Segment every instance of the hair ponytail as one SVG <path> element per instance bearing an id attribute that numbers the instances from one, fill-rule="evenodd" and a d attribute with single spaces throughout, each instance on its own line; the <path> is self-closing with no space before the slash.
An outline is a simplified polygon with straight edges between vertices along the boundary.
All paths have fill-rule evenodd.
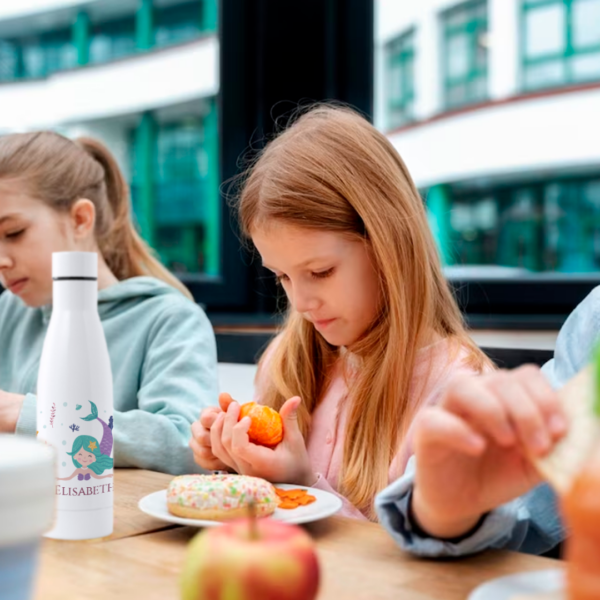
<path id="1" fill-rule="evenodd" d="M 83 137 L 74 141 L 102 166 L 104 173 L 104 180 L 106 188 L 106 195 L 112 216 L 111 222 L 103 230 L 97 229 L 97 241 L 101 252 L 109 268 L 119 280 L 142 275 L 150 275 L 174 287 L 189 298 L 193 299 L 188 289 L 157 260 L 149 246 L 144 242 L 135 229 L 131 216 L 131 207 L 129 187 L 114 157 L 103 143 L 91 138 Z"/>
<path id="2" fill-rule="evenodd" d="M 100 141 L 85 137 L 74 141 L 52 131 L 10 134 L 0 137 L 0 178 L 12 178 L 24 181 L 32 195 L 57 211 L 68 211 L 78 199 L 87 198 L 94 204 L 96 213 L 95 236 L 100 252 L 111 271 L 120 280 L 137 276 L 150 275 L 177 289 L 187 297 L 193 299 L 188 289 L 154 257 L 153 252 L 135 230 L 131 215 L 129 188 L 112 154 Z"/>

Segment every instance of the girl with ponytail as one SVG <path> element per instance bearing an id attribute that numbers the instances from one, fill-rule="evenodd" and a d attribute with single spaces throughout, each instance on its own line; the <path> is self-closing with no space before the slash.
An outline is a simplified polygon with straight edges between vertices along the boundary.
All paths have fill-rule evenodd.
<path id="1" fill-rule="evenodd" d="M 190 426 L 201 410 L 217 402 L 216 346 L 212 329 L 203 311 L 194 303 L 188 290 L 159 262 L 134 228 L 128 186 L 113 156 L 101 142 L 85 137 L 74 141 L 50 131 L 8 135 L 0 138 L 0 282 L 5 289 L 0 299 L 0 432 L 36 435 L 36 386 L 38 365 L 52 306 L 51 253 L 61 251 L 86 251 L 98 253 L 98 308 L 109 350 L 114 382 L 114 466 L 146 468 L 175 474 L 193 471 L 194 463 L 188 446 Z"/>

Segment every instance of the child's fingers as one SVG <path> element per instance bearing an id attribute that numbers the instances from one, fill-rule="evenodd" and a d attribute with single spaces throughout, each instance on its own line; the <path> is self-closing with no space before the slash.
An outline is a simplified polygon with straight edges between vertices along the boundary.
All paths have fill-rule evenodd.
<path id="1" fill-rule="evenodd" d="M 214 459 L 216 458 L 212 453 L 210 449 L 200 445 L 197 441 L 192 438 L 189 443 L 189 447 L 191 448 L 195 458 L 208 459 Z M 198 462 L 198 460 L 195 461 Z"/>
<path id="2" fill-rule="evenodd" d="M 439 407 L 433 407 L 423 411 L 418 420 L 415 435 L 415 443 L 416 453 L 425 456 L 426 448 L 433 446 L 441 447 L 471 456 L 480 456 L 486 447 L 486 439 L 481 435 L 466 422 L 458 416 Z"/>
<path id="3" fill-rule="evenodd" d="M 194 439 L 199 446 L 206 447 L 210 449 L 211 447 L 210 430 L 203 427 L 198 423 L 192 424 L 192 439 Z"/>
<path id="4" fill-rule="evenodd" d="M 232 447 L 232 452 L 236 458 L 241 460 L 255 468 L 260 470 L 263 465 L 269 465 L 274 459 L 274 451 L 269 448 L 251 443 L 249 440 L 248 431 L 250 427 L 251 421 L 249 417 L 245 417 L 233 428 Z"/>
<path id="5" fill-rule="evenodd" d="M 495 392 L 507 411 L 511 422 L 521 444 L 530 452 L 537 455 L 547 452 L 551 444 L 550 438 L 542 412 L 518 379 L 512 374 L 508 374 L 501 379 L 495 381 Z"/>
<path id="6" fill-rule="evenodd" d="M 221 437 L 221 441 L 223 446 L 228 453 L 231 453 L 231 448 L 232 430 L 238 421 L 240 410 L 240 405 L 236 402 L 232 401 L 229 405 L 227 412 L 225 414 L 223 422 L 223 429 Z"/>
<path id="7" fill-rule="evenodd" d="M 527 365 L 516 369 L 515 374 L 523 387 L 542 413 L 550 437 L 555 441 L 559 439 L 566 433 L 568 425 L 567 419 L 562 406 L 558 395 L 549 383 L 538 367 L 531 365 Z"/>
<path id="8" fill-rule="evenodd" d="M 243 417 L 235 426 L 232 431 L 232 436 L 231 445 L 232 451 L 236 456 L 240 456 L 249 444 L 250 444 L 248 432 L 251 425 L 251 419 L 248 417 Z"/>
<path id="9" fill-rule="evenodd" d="M 251 423 L 250 417 L 245 417 L 232 428 L 231 450 L 232 454 L 236 460 L 243 464 L 246 470 L 256 463 L 257 458 L 261 459 L 260 453 L 263 448 L 250 443 L 248 433 Z"/>
<path id="10" fill-rule="evenodd" d="M 224 447 L 221 440 L 225 415 L 225 413 L 220 413 L 217 418 L 210 431 L 212 452 L 219 459 L 223 462 L 230 465 L 235 468 L 234 461 Z"/>
<path id="11" fill-rule="evenodd" d="M 201 425 L 207 429 L 211 428 L 218 415 L 222 410 L 218 407 L 208 407 L 202 411 L 200 417 L 199 421 Z"/>
<path id="12" fill-rule="evenodd" d="M 229 405 L 234 401 L 231 395 L 227 393 L 223 393 L 219 394 L 219 403 L 220 407 L 223 412 L 227 412 Z"/>
<path id="13" fill-rule="evenodd" d="M 200 447 L 192 438 L 189 443 L 191 449 L 192 449 L 194 461 L 200 466 L 205 469 L 211 470 L 216 469 L 221 469 L 223 464 L 220 460 L 213 455 L 211 451 L 206 448 Z"/>
<path id="14" fill-rule="evenodd" d="M 476 377 L 460 377 L 456 378 L 450 382 L 440 406 L 469 422 L 472 427 L 494 439 L 500 446 L 507 447 L 513 445 L 516 439 L 507 411 L 495 393 L 490 387 L 490 376 Z"/>

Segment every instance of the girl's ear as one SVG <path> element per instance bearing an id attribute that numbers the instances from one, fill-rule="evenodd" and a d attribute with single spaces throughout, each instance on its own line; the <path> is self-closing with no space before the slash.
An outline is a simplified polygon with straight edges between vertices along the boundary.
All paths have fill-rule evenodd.
<path id="1" fill-rule="evenodd" d="M 70 210 L 70 218 L 74 236 L 77 241 L 82 241 L 94 235 L 95 217 L 96 217 L 94 204 L 89 199 L 78 199 L 72 206 Z"/>

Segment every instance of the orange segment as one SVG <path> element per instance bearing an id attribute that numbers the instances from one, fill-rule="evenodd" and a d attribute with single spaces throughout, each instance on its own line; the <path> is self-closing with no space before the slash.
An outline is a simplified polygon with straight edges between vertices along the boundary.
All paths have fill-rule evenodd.
<path id="1" fill-rule="evenodd" d="M 283 440 L 283 425 L 281 417 L 278 412 L 269 407 L 258 404 L 254 402 L 250 402 L 242 405 L 240 411 L 239 420 L 247 416 L 252 420 L 248 434 L 251 442 L 260 445 L 271 447 L 277 446 Z"/>

